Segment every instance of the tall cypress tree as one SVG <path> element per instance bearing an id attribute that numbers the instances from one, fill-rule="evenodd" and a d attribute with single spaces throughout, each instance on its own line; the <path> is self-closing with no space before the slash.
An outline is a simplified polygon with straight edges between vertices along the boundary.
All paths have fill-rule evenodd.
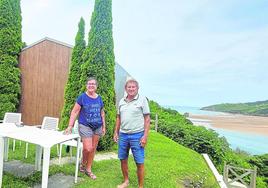
<path id="1" fill-rule="evenodd" d="M 85 22 L 83 18 L 81 18 L 78 25 L 78 31 L 75 38 L 75 45 L 72 52 L 71 65 L 70 71 L 66 87 L 65 86 L 64 105 L 61 115 L 60 128 L 62 129 L 67 127 L 68 126 L 68 122 L 72 108 L 79 93 L 82 86 L 80 86 L 80 82 L 81 66 L 83 62 L 82 57 L 83 54 L 86 47 L 85 36 Z"/>
<path id="2" fill-rule="evenodd" d="M 18 56 L 20 51 L 22 47 L 21 34 L 21 22 L 22 18 L 21 17 L 20 0 L 0 0 L 0 84 L 0 119 L 2 119 L 5 112 L 15 112 L 19 104 L 20 91 L 20 71 L 18 67 Z"/>
<path id="3" fill-rule="evenodd" d="M 89 33 L 88 45 L 83 56 L 84 60 L 84 64 L 82 65 L 81 84 L 83 84 L 81 91 L 85 91 L 85 84 L 88 77 L 93 76 L 98 80 L 98 88 L 97 92 L 102 98 L 104 102 L 104 107 L 106 114 L 106 135 L 100 141 L 98 149 L 102 150 L 109 149 L 112 144 L 112 137 L 113 127 L 115 123 L 116 110 L 115 109 L 115 97 L 114 82 L 115 78 L 114 73 L 115 60 L 114 53 L 114 46 L 112 32 L 112 4 L 111 0 L 96 0 L 95 2 L 94 11 L 91 18 L 91 29 Z"/>

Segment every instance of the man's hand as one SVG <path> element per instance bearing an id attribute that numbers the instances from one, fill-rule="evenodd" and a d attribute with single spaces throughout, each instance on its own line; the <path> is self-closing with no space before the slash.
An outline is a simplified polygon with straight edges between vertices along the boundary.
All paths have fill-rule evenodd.
<path id="1" fill-rule="evenodd" d="M 63 134 L 68 135 L 72 133 L 72 127 L 69 127 L 69 126 L 64 130 Z"/>
<path id="2" fill-rule="evenodd" d="M 114 133 L 113 139 L 115 143 L 116 142 L 117 143 L 119 138 L 118 135 L 118 133 Z"/>
<path id="3" fill-rule="evenodd" d="M 147 143 L 147 136 L 143 136 L 140 140 L 140 144 L 142 148 L 143 147 L 144 148 Z"/>

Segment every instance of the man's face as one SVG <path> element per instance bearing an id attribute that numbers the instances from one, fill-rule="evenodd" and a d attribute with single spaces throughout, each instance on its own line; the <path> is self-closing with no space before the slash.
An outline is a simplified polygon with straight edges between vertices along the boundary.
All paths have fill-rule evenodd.
<path id="1" fill-rule="evenodd" d="M 136 96 L 138 92 L 138 88 L 135 82 L 129 82 L 126 87 L 127 88 L 125 88 L 128 95 L 129 96 Z"/>
<path id="2" fill-rule="evenodd" d="M 97 88 L 96 83 L 96 81 L 94 80 L 89 80 L 87 83 L 87 90 L 90 92 L 95 92 Z"/>

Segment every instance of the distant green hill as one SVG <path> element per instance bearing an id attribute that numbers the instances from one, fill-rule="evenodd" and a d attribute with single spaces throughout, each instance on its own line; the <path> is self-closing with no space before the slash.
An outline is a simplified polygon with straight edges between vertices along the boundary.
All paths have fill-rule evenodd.
<path id="1" fill-rule="evenodd" d="M 218 104 L 205 107 L 201 108 L 201 110 L 215 111 L 232 113 L 249 115 L 264 116 L 268 116 L 268 100 L 264 101 L 261 101 L 245 103 L 230 103 Z"/>

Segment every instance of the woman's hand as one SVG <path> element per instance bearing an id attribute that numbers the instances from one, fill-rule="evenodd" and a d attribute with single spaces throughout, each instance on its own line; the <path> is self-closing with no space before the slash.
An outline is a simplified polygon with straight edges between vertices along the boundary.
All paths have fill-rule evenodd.
<path id="1" fill-rule="evenodd" d="M 72 133 L 72 127 L 69 127 L 69 126 L 64 130 L 63 134 L 68 135 Z"/>
<path id="2" fill-rule="evenodd" d="M 103 137 L 106 133 L 106 127 L 103 126 L 102 129 L 102 135 Z"/>

